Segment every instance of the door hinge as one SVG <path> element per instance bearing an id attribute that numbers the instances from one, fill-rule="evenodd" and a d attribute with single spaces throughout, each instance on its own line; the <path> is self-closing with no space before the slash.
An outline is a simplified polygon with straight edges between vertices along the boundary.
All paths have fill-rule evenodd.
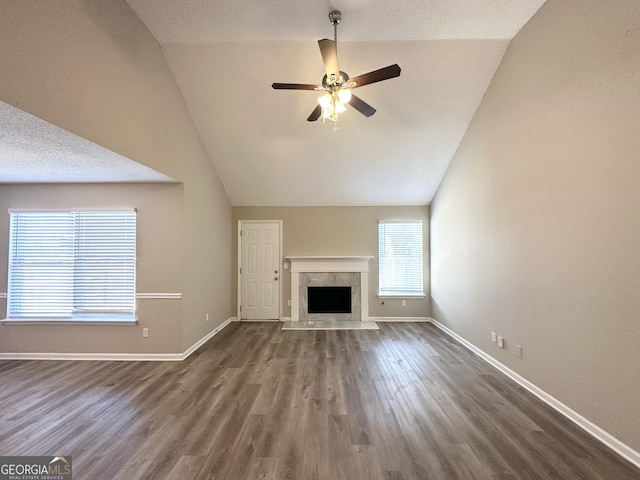
<path id="1" fill-rule="evenodd" d="M 240 236 L 242 237 L 242 229 L 240 232 Z"/>
<path id="2" fill-rule="evenodd" d="M 242 311 L 242 307 L 240 304 L 239 309 L 241 311 Z"/>
<path id="3" fill-rule="evenodd" d="M 240 266 L 239 273 L 241 274 L 242 273 L 242 269 Z"/>

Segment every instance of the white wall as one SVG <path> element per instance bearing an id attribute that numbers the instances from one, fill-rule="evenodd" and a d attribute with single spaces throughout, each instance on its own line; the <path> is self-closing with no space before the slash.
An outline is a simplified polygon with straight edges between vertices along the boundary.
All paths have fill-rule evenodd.
<path id="1" fill-rule="evenodd" d="M 640 3 L 635 0 L 549 0 L 513 40 L 432 204 L 432 299 L 435 318 L 628 445 L 640 451 L 640 62 Z M 508 340 L 505 351 L 490 342 L 489 331 L 496 331 Z M 523 345 L 524 359 L 516 359 L 514 345 Z"/>
<path id="2" fill-rule="evenodd" d="M 177 321 L 181 325 L 178 342 L 171 340 L 172 350 L 183 351 L 230 316 L 231 238 L 231 208 L 223 188 L 204 149 L 176 83 L 157 42 L 123 0 L 105 2 L 93 0 L 0 0 L 0 100 L 170 176 L 183 183 L 182 208 L 167 213 L 164 219 L 167 232 L 181 227 L 180 252 L 157 261 L 171 263 L 180 258 L 179 287 L 185 298 Z M 49 191 L 51 203 L 57 202 L 55 191 Z M 23 339 L 23 349 L 30 350 L 28 341 Z M 211 322 L 205 323 L 205 312 L 210 314 Z M 6 257 L 6 252 L 0 252 L 0 261 Z M 70 345 L 71 350 L 82 347 Z"/>
<path id="3" fill-rule="evenodd" d="M 136 285 L 138 293 L 181 293 L 183 285 L 182 276 L 184 261 L 182 248 L 184 233 L 182 222 L 183 196 L 183 184 L 120 185 L 116 184 L 93 185 L 0 185 L 0 292 L 7 292 L 7 257 L 9 238 L 9 208 L 37 209 L 42 208 L 137 208 L 137 232 Z M 183 351 L 181 343 L 183 299 L 138 299 L 136 307 L 137 326 L 121 325 L 76 326 L 64 325 L 16 325 L 0 324 L 0 352 L 37 353 L 175 353 Z M 4 318 L 6 310 L 6 299 L 0 299 L 0 318 Z M 149 328 L 150 337 L 142 338 L 142 328 Z M 167 228 L 167 218 L 171 218 L 171 228 Z"/>
<path id="4" fill-rule="evenodd" d="M 369 255 L 375 258 L 369 262 L 369 316 L 374 317 L 428 317 L 431 313 L 429 291 L 429 206 L 395 206 L 379 207 L 368 206 L 364 207 L 233 207 L 233 227 L 237 230 L 237 220 L 283 220 L 283 246 L 284 256 L 293 255 L 359 256 Z M 423 270 L 425 298 L 406 298 L 406 307 L 402 307 L 400 298 L 378 298 L 378 225 L 379 220 L 421 220 L 423 224 Z M 282 281 L 283 316 L 287 317 L 291 315 L 291 308 L 286 305 L 291 296 L 290 270 L 283 270 Z M 234 262 L 233 291 L 232 303 L 237 304 L 237 240 L 234 239 L 233 256 Z"/>

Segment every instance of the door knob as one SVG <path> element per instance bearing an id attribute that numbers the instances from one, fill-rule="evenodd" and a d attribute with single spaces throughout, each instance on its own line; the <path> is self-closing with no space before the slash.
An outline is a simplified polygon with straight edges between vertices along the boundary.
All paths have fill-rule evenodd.
<path id="1" fill-rule="evenodd" d="M 277 275 L 274 279 L 275 280 L 277 281 L 278 279 Z"/>
<path id="2" fill-rule="evenodd" d="M 275 274 L 279 273 L 278 272 L 278 270 L 275 270 Z"/>

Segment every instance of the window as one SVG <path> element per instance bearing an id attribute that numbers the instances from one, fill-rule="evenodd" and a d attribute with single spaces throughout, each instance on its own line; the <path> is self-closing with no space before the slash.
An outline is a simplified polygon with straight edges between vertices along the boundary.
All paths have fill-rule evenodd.
<path id="1" fill-rule="evenodd" d="M 423 296 L 423 260 L 422 221 L 413 222 L 379 222 L 378 226 L 379 248 L 379 296 Z"/>
<path id="2" fill-rule="evenodd" d="M 131 321 L 135 319 L 136 237 L 136 212 L 132 210 L 114 211 L 10 211 L 10 229 L 7 308 L 7 318 L 28 320 Z"/>

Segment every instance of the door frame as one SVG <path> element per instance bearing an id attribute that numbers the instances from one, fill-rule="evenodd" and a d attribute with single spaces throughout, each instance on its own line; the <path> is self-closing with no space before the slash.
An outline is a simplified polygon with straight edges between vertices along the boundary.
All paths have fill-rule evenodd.
<path id="1" fill-rule="evenodd" d="M 282 300 L 283 296 L 283 284 L 282 280 L 283 264 L 283 220 L 238 220 L 237 243 L 237 304 L 236 313 L 238 321 L 242 320 L 240 308 L 242 304 L 242 276 L 241 272 L 242 262 L 242 237 L 241 233 L 243 224 L 260 223 L 269 223 L 278 224 L 280 240 L 279 243 L 279 261 L 280 283 L 278 303 L 279 307 L 279 320 L 283 322 L 283 304 Z"/>

